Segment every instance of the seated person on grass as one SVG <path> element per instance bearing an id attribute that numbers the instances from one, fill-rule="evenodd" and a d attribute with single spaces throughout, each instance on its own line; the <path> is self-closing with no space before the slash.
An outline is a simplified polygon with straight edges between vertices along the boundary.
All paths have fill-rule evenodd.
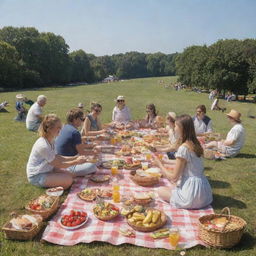
<path id="1" fill-rule="evenodd" d="M 140 127 L 150 128 L 154 128 L 156 127 L 157 113 L 156 108 L 154 104 L 150 104 L 146 106 L 146 110 L 147 114 L 145 118 L 146 119 L 141 120 L 140 123 Z"/>
<path id="2" fill-rule="evenodd" d="M 95 172 L 97 168 L 92 168 L 88 169 L 87 158 L 84 156 L 64 156 L 56 154 L 55 147 L 55 139 L 59 134 L 62 127 L 61 120 L 54 114 L 50 114 L 45 116 L 39 128 L 39 136 L 40 136 L 34 144 L 32 148 L 26 168 L 28 181 L 32 184 L 36 186 L 43 187 L 52 187 L 61 186 L 65 189 L 71 186 L 73 181 L 73 177 L 79 176 L 83 176 L 88 174 L 88 170 Z"/>
<path id="3" fill-rule="evenodd" d="M 26 122 L 26 126 L 28 130 L 33 131 L 37 131 L 41 122 L 43 118 L 42 113 L 42 109 L 45 105 L 47 100 L 46 96 L 42 95 L 39 95 L 37 98 L 37 102 L 34 103 L 30 108 L 27 115 Z"/>
<path id="4" fill-rule="evenodd" d="M 90 145 L 82 143 L 82 138 L 80 133 L 78 129 L 83 123 L 84 119 L 84 115 L 82 110 L 78 108 L 74 108 L 69 111 L 68 112 L 66 118 L 67 124 L 64 125 L 61 130 L 59 135 L 56 139 L 55 145 L 56 147 L 57 154 L 65 156 L 74 156 L 78 154 L 81 155 L 87 155 L 92 154 L 93 156 L 96 152 L 92 151 L 88 151 L 88 149 L 92 149 L 95 145 L 96 144 L 90 144 Z M 91 168 L 95 168 L 94 164 L 93 166 L 92 164 Z M 88 169 L 90 166 L 90 164 L 88 164 Z"/>
<path id="5" fill-rule="evenodd" d="M 3 101 L 5 102 L 0 103 L 0 112 L 9 112 L 4 108 L 9 105 L 7 101 Z"/>
<path id="6" fill-rule="evenodd" d="M 102 126 L 100 121 L 99 116 L 102 110 L 102 106 L 100 104 L 96 103 L 92 103 L 91 109 L 91 113 L 90 113 L 87 115 L 83 124 L 82 132 L 82 136 L 94 136 L 102 134 L 103 134 L 107 131 L 104 129 L 102 129 Z"/>
<path id="7" fill-rule="evenodd" d="M 196 109 L 196 114 L 193 118 L 194 125 L 195 127 L 195 131 L 197 136 L 202 136 L 213 131 L 212 126 L 212 120 L 207 116 L 206 115 L 206 109 L 205 105 L 198 105 Z"/>
<path id="8" fill-rule="evenodd" d="M 176 163 L 173 171 L 169 171 L 156 156 L 154 156 L 155 164 L 160 168 L 163 175 L 165 177 L 172 183 L 172 187 L 162 187 L 158 189 L 158 193 L 159 197 L 168 202 L 176 208 L 189 209 L 200 209 L 209 205 L 212 201 L 212 191 L 209 183 L 207 179 L 203 174 L 204 170 L 203 161 L 202 162 L 203 149 L 197 139 L 192 118 L 188 115 L 182 115 L 176 119 L 175 126 L 175 131 L 181 135 L 182 144 L 178 149 L 176 156 Z"/>
<path id="9" fill-rule="evenodd" d="M 175 124 L 176 114 L 173 112 L 169 112 L 167 115 L 166 120 L 166 124 L 167 124 L 165 129 L 168 133 L 169 137 L 169 144 L 161 146 L 156 146 L 155 148 L 157 152 L 166 152 L 170 160 L 171 159 L 175 159 L 175 153 L 177 150 L 179 145 L 179 141 L 178 136 L 175 132 Z M 163 129 L 160 129 L 160 131 L 162 130 L 163 132 Z"/>
<path id="10" fill-rule="evenodd" d="M 231 110 L 227 115 L 229 122 L 233 127 L 231 129 L 228 133 L 226 139 L 221 141 L 213 141 L 207 144 L 206 145 L 206 149 L 216 149 L 221 153 L 228 157 L 233 157 L 237 155 L 240 151 L 244 144 L 245 140 L 245 130 L 241 123 L 240 116 L 241 118 L 241 113 L 235 110 Z"/>

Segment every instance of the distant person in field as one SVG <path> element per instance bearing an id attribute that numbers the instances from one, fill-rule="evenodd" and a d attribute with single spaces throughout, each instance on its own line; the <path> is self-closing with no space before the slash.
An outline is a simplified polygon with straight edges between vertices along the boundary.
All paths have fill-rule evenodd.
<path id="1" fill-rule="evenodd" d="M 212 90 L 209 95 L 209 99 L 212 100 L 214 99 L 217 94 L 217 90 Z"/>
<path id="2" fill-rule="evenodd" d="M 99 117 L 102 111 L 102 106 L 98 103 L 92 103 L 91 108 L 91 112 L 87 115 L 83 124 L 82 132 L 82 136 L 93 136 L 103 134 L 107 131 L 104 129 L 102 129 L 101 120 L 100 122 L 100 117 Z"/>
<path id="3" fill-rule="evenodd" d="M 52 187 L 61 186 L 65 189 L 71 186 L 73 181 L 73 177 L 86 175 L 88 172 L 87 158 L 84 156 L 67 156 L 57 155 L 55 149 L 55 139 L 59 134 L 62 127 L 62 124 L 59 118 L 54 114 L 50 114 L 45 116 L 39 128 L 39 137 L 33 146 L 29 158 L 27 165 L 27 175 L 28 181 L 32 184 L 36 186 L 43 187 Z"/>
<path id="4" fill-rule="evenodd" d="M 205 105 L 198 105 L 196 109 L 196 114 L 193 118 L 194 125 L 197 136 L 204 135 L 213 131 L 212 125 L 212 121 L 206 114 L 206 109 Z"/>
<path id="5" fill-rule="evenodd" d="M 176 163 L 173 171 L 168 170 L 155 155 L 153 156 L 156 165 L 160 168 L 163 175 L 165 177 L 173 184 L 169 187 L 162 187 L 158 189 L 158 194 L 161 199 L 170 203 L 174 208 L 189 209 L 201 209 L 212 203 L 212 191 L 209 183 L 204 174 L 204 168 L 202 159 L 203 153 L 203 149 L 197 139 L 192 118 L 188 115 L 182 115 L 176 119 L 175 126 L 175 131 L 180 135 L 182 144 L 179 147 L 176 154 Z"/>
<path id="6" fill-rule="evenodd" d="M 26 120 L 27 111 L 25 107 L 24 106 L 24 97 L 26 97 L 22 94 L 17 94 L 16 96 L 16 100 L 15 107 L 18 113 L 15 119 L 17 121 L 25 122 Z"/>
<path id="7" fill-rule="evenodd" d="M 112 117 L 112 121 L 116 123 L 121 123 L 126 124 L 130 122 L 131 120 L 131 116 L 130 109 L 126 106 L 125 101 L 125 97 L 123 96 L 118 96 L 116 99 L 116 105 L 113 110 Z"/>
<path id="8" fill-rule="evenodd" d="M 229 157 L 233 157 L 237 155 L 240 151 L 244 144 L 245 140 L 245 130 L 242 124 L 241 123 L 241 113 L 235 110 L 231 110 L 227 115 L 228 120 L 231 125 L 232 125 L 232 129 L 228 132 L 226 139 L 221 141 L 213 141 L 205 145 L 207 149 L 217 148 L 218 151 L 222 153 L 226 156 Z"/>
<path id="9" fill-rule="evenodd" d="M 33 131 L 37 131 L 41 122 L 42 122 L 43 117 L 42 114 L 43 110 L 42 109 L 45 105 L 47 101 L 47 100 L 46 96 L 42 95 L 37 96 L 37 100 L 30 108 L 27 115 L 26 122 L 26 126 L 28 130 Z"/>
<path id="10" fill-rule="evenodd" d="M 7 101 L 3 101 L 5 102 L 0 103 L 0 112 L 8 112 L 5 108 L 7 107 L 9 103 Z"/>
<path id="11" fill-rule="evenodd" d="M 219 98 L 216 98 L 213 102 L 211 106 L 211 110 L 213 111 L 214 110 L 218 110 L 219 112 L 219 110 L 223 112 L 227 109 L 225 108 L 221 108 L 219 105 Z"/>

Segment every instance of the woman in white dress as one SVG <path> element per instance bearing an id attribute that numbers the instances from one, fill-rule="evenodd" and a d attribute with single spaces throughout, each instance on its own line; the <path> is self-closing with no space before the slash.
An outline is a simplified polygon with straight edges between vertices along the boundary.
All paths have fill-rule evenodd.
<path id="1" fill-rule="evenodd" d="M 193 121 L 189 115 L 182 115 L 176 119 L 175 126 L 175 132 L 179 134 L 182 139 L 182 144 L 178 149 L 176 156 L 176 163 L 173 171 L 168 170 L 157 157 L 154 157 L 156 163 L 159 167 L 164 177 L 166 177 L 172 183 L 172 187 L 162 187 L 157 191 L 160 198 L 168 202 L 173 206 L 177 208 L 190 209 L 199 209 L 208 206 L 212 201 L 212 191 L 209 182 L 203 173 L 204 169 L 202 160 L 203 150 L 199 142 L 196 137 Z"/>
<path id="2" fill-rule="evenodd" d="M 116 100 L 116 105 L 113 110 L 112 117 L 112 121 L 115 123 L 126 124 L 130 122 L 131 121 L 131 117 L 130 110 L 125 104 L 125 97 L 123 96 L 118 96 Z"/>

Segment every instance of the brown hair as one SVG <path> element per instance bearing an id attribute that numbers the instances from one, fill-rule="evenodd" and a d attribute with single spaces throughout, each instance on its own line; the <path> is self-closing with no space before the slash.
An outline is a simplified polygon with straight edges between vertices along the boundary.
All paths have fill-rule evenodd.
<path id="1" fill-rule="evenodd" d="M 68 111 L 66 116 L 66 120 L 68 123 L 72 123 L 74 120 L 80 118 L 81 120 L 84 116 L 84 115 L 83 111 L 79 108 L 74 108 Z"/>
<path id="2" fill-rule="evenodd" d="M 102 109 L 102 107 L 99 103 L 93 102 L 91 104 L 91 110 L 92 112 L 95 108 L 99 108 Z"/>
<path id="3" fill-rule="evenodd" d="M 57 122 L 61 122 L 61 121 L 57 116 L 56 114 L 49 114 L 45 116 L 42 122 L 39 127 L 38 132 L 40 137 L 46 137 L 47 134 L 49 130 L 55 126 Z"/>
<path id="4" fill-rule="evenodd" d="M 206 114 L 206 109 L 205 105 L 199 105 L 195 108 L 198 109 L 202 109 L 200 110 Z"/>
<path id="5" fill-rule="evenodd" d="M 151 103 L 152 104 L 148 104 L 146 107 L 146 109 L 152 110 L 154 117 L 156 117 L 158 113 L 157 113 L 155 105 Z M 148 113 L 146 117 L 147 122 L 148 122 L 150 117 Z"/>
<path id="6" fill-rule="evenodd" d="M 203 149 L 200 144 L 196 136 L 194 125 L 192 118 L 188 115 L 181 115 L 176 119 L 176 123 L 182 127 L 182 139 L 181 137 L 182 143 L 185 143 L 187 141 L 192 142 L 192 148 L 191 150 L 199 157 L 203 155 Z"/>

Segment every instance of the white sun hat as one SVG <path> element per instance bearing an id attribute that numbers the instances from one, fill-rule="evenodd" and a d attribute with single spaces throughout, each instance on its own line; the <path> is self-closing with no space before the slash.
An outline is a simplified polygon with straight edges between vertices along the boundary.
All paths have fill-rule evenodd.
<path id="1" fill-rule="evenodd" d="M 125 97 L 120 95 L 115 99 L 118 100 L 125 100 Z"/>

